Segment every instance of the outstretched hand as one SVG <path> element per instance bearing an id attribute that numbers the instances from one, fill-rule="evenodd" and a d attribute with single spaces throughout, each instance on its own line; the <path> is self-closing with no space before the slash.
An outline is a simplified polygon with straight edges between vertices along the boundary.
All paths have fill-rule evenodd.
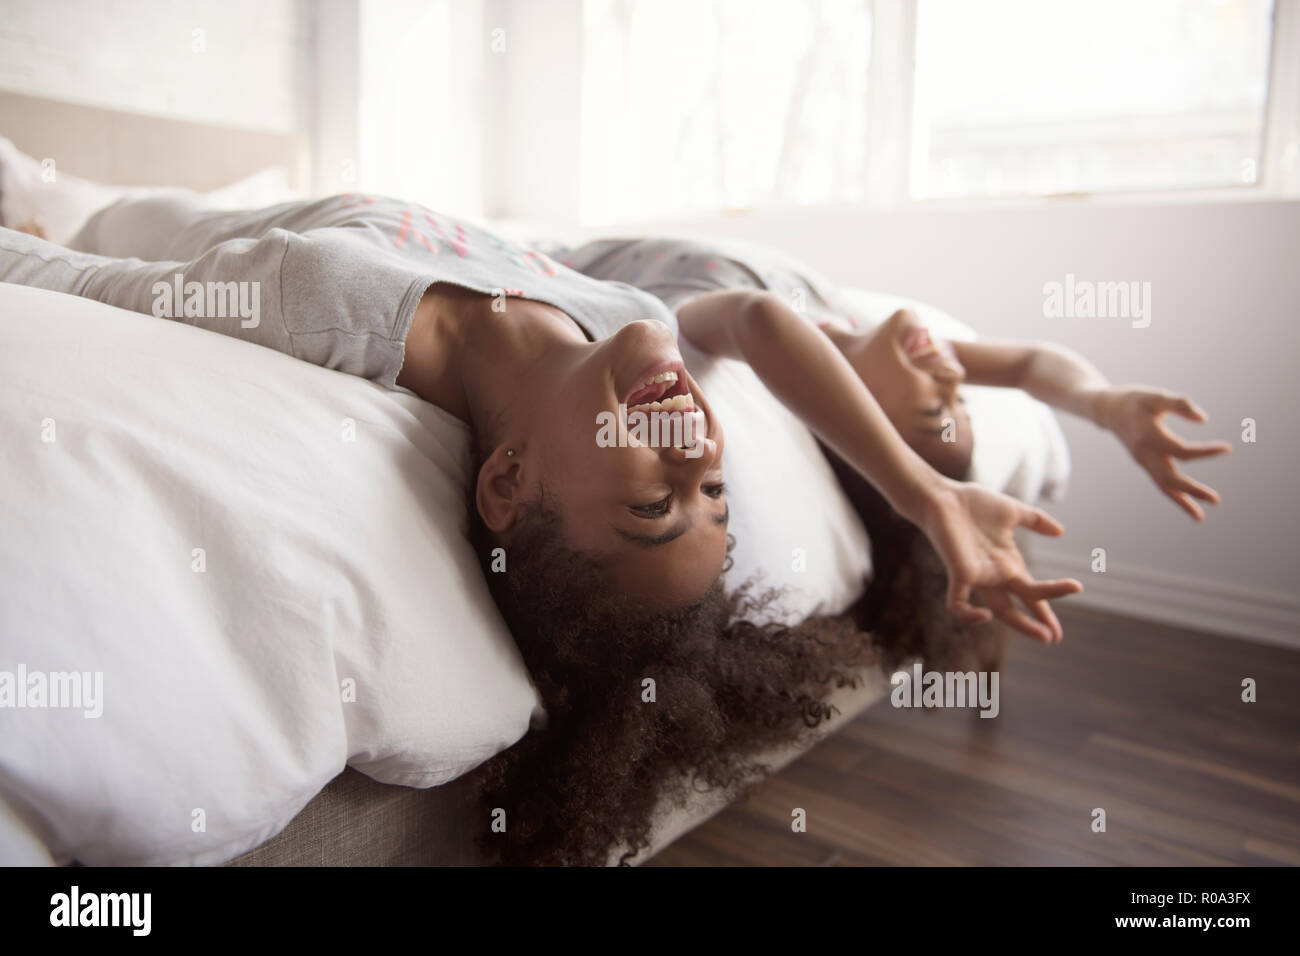
<path id="1" fill-rule="evenodd" d="M 1160 389 L 1143 387 L 1109 389 L 1101 399 L 1099 420 L 1117 436 L 1140 466 L 1148 473 L 1158 488 L 1198 521 L 1204 520 L 1204 512 L 1195 499 L 1218 505 L 1220 497 L 1215 490 L 1183 474 L 1175 463 L 1175 459 L 1186 461 L 1224 454 L 1232 449 L 1227 442 L 1188 442 L 1171 432 L 1163 420 L 1166 413 L 1173 413 L 1193 422 L 1202 423 L 1209 417 L 1190 398 Z"/>
<path id="2" fill-rule="evenodd" d="M 1044 643 L 1060 642 L 1064 632 L 1048 601 L 1082 591 L 1081 583 L 1071 578 L 1037 582 L 1029 572 L 1013 538 L 1014 529 L 1022 526 L 1042 535 L 1059 536 L 1065 529 L 1045 512 L 978 485 L 947 480 L 931 497 L 919 524 L 945 564 L 948 575 L 947 605 L 951 613 L 963 624 L 978 624 L 996 617 L 1012 627 Z M 978 596 L 984 607 L 971 603 Z"/>

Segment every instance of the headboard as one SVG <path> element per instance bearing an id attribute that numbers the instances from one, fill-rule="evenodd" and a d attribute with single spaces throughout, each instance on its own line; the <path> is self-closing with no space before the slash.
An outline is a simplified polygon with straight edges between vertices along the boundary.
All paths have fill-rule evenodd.
<path id="1" fill-rule="evenodd" d="M 0 133 L 26 154 L 39 158 L 54 157 L 58 169 L 100 183 L 127 186 L 178 186 L 206 192 L 271 166 L 284 167 L 291 186 L 304 193 L 310 191 L 308 145 L 305 135 L 223 127 L 82 105 L 0 90 Z"/>

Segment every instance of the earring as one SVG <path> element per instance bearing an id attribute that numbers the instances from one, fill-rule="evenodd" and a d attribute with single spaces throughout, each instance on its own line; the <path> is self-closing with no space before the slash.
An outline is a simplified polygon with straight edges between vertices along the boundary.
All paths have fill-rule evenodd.
<path id="1" fill-rule="evenodd" d="M 513 457 L 515 455 L 515 451 L 512 449 L 507 449 L 506 453 L 508 458 L 509 457 Z"/>

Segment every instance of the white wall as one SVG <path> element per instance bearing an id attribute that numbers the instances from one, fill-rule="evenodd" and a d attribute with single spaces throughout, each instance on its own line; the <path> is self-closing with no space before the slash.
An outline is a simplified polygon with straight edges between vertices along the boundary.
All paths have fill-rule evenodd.
<path id="1" fill-rule="evenodd" d="M 1062 417 L 1075 459 L 1069 499 L 1049 509 L 1068 527 L 1064 538 L 1035 544 L 1040 571 L 1073 573 L 1084 581 L 1087 599 L 1115 609 L 1239 635 L 1300 644 L 1300 539 L 1297 535 L 1300 438 L 1296 412 L 1300 357 L 1300 202 L 1236 203 L 1187 205 L 1082 204 L 1033 209 L 926 210 L 866 213 L 843 209 L 753 215 L 709 222 L 654 223 L 639 230 L 650 233 L 699 232 L 748 238 L 787 249 L 841 282 L 915 297 L 947 310 L 986 336 L 1051 340 L 1074 348 L 1091 358 L 1114 383 L 1152 383 L 1191 394 L 1212 416 L 1208 425 L 1177 428 L 1188 437 L 1226 439 L 1236 446 L 1228 457 L 1189 465 L 1188 472 L 1219 490 L 1225 500 L 1199 526 L 1159 493 L 1113 438 L 1086 422 Z M 1123 319 L 1048 319 L 1043 316 L 1043 285 L 1069 274 L 1098 281 L 1138 280 L 1152 283 L 1152 323 L 1142 330 Z M 1258 422 L 1258 443 L 1241 444 L 1241 421 L 1249 416 Z M 1094 547 L 1106 548 L 1107 574 L 1090 573 L 1089 560 Z"/>
<path id="2" fill-rule="evenodd" d="M 83 0 L 4 0 L 0 28 L 0 88 L 83 104 L 233 126 L 282 132 L 307 130 L 310 115 L 309 98 L 311 34 L 308 0 L 130 0 L 126 2 Z"/>
<path id="3" fill-rule="evenodd" d="M 482 211 L 482 74 L 488 35 L 482 23 L 481 0 L 362 0 L 360 7 L 360 182 L 362 190 L 402 197 L 457 216 L 477 217 Z"/>
<path id="4" fill-rule="evenodd" d="M 485 87 L 492 80 L 489 50 L 492 34 L 485 0 L 319 0 L 310 7 L 314 33 L 313 191 L 318 194 L 358 191 L 403 197 L 453 215 L 476 218 L 486 211 L 485 182 L 503 181 L 497 174 L 504 156 L 498 137 L 484 135 L 489 126 L 505 126 L 501 109 L 490 109 Z"/>
<path id="5" fill-rule="evenodd" d="M 312 192 L 318 196 L 359 190 L 360 70 L 360 0 L 319 0 L 312 8 L 313 42 L 311 53 L 311 148 Z"/>
<path id="6" fill-rule="evenodd" d="M 487 128 L 487 151 L 499 154 L 497 169 L 505 179 L 487 183 L 487 211 L 546 221 L 568 219 L 577 213 L 580 198 L 582 77 L 580 67 L 583 41 L 581 0 L 513 0 L 493 5 L 489 11 L 490 23 L 504 31 L 505 52 L 491 54 L 487 67 L 496 84 L 489 89 L 504 100 L 489 105 L 504 121 Z"/>

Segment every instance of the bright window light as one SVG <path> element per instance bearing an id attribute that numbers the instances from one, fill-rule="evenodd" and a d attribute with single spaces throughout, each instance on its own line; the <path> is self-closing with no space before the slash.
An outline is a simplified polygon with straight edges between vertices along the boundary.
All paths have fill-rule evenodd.
<path id="1" fill-rule="evenodd" d="M 1256 183 L 1259 174 L 1269 81 L 1272 2 L 1260 0 L 919 0 L 910 190 L 912 198 L 980 197 L 1221 186 Z"/>
<path id="2" fill-rule="evenodd" d="M 870 65 L 871 23 L 869 0 L 583 0 L 582 219 L 591 225 L 729 208 L 862 200 L 866 167 L 867 80 Z"/>

